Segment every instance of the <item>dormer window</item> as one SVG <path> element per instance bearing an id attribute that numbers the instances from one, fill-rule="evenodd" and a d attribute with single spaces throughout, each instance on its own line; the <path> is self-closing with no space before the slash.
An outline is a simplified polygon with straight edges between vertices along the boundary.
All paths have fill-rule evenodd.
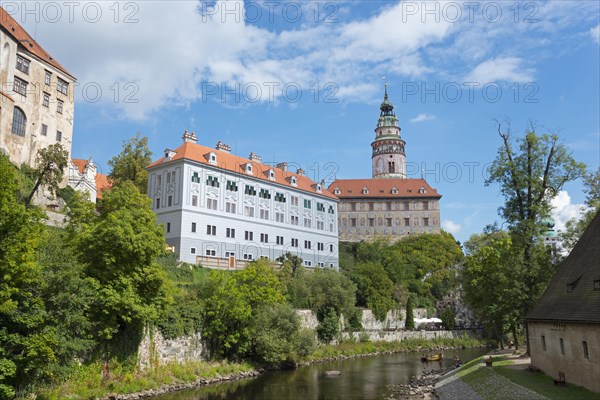
<path id="1" fill-rule="evenodd" d="M 341 194 L 341 191 L 337 186 L 334 190 L 334 194 L 337 195 Z"/>
<path id="2" fill-rule="evenodd" d="M 394 194 L 398 194 L 398 190 L 395 186 L 393 189 L 392 187 L 391 193 Z"/>
<path id="3" fill-rule="evenodd" d="M 316 192 L 321 193 L 322 193 L 322 185 L 319 183 L 315 184 L 314 183 L 313 188 L 314 188 Z"/>
<path id="4" fill-rule="evenodd" d="M 297 186 L 297 178 L 294 176 L 293 175 L 290 179 L 290 182 L 292 186 Z"/>
<path id="5" fill-rule="evenodd" d="M 253 174 L 253 168 L 251 163 L 246 163 L 245 166 L 245 172 L 248 174 Z"/>
<path id="6" fill-rule="evenodd" d="M 420 195 L 421 194 L 425 194 L 426 193 L 426 189 L 423 187 L 422 186 L 419 190 Z"/>
<path id="7" fill-rule="evenodd" d="M 217 155 L 215 152 L 211 152 L 206 155 L 205 156 L 210 164 L 217 164 Z"/>
<path id="8" fill-rule="evenodd" d="M 275 173 L 273 169 L 270 169 L 268 172 L 269 181 L 270 180 L 275 180 Z"/>
<path id="9" fill-rule="evenodd" d="M 369 194 L 369 189 L 366 187 L 365 186 L 362 190 L 362 194 Z"/>

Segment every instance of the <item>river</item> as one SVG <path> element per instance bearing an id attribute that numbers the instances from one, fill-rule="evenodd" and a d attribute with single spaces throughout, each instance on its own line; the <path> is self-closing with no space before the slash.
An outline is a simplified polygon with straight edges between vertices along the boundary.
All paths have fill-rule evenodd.
<path id="1" fill-rule="evenodd" d="M 210 385 L 191 390 L 182 391 L 156 397 L 152 400 L 337 400 L 360 399 L 371 400 L 388 398 L 391 393 L 391 386 L 408 383 L 412 376 L 417 376 L 425 369 L 437 369 L 454 364 L 455 351 L 461 360 L 466 362 L 485 353 L 487 349 L 467 349 L 463 350 L 448 350 L 443 352 L 444 358 L 442 362 L 421 363 L 420 354 L 415 352 L 376 356 L 329 362 L 300 368 L 292 371 L 276 371 L 268 372 L 256 378 Z M 323 371 L 336 370 L 342 373 L 338 376 L 325 376 Z"/>

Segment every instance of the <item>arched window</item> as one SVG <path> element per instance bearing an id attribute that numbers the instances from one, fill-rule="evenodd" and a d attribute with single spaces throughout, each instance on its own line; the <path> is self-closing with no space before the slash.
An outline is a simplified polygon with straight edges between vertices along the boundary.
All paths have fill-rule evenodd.
<path id="1" fill-rule="evenodd" d="M 27 120 L 24 112 L 18 107 L 14 107 L 12 127 L 12 133 L 16 135 L 24 137 L 26 132 Z"/>

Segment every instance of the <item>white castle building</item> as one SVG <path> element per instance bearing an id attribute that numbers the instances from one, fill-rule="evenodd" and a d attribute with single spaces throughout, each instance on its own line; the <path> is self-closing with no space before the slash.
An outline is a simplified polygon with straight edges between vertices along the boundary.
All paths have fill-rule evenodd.
<path id="1" fill-rule="evenodd" d="M 148 193 L 159 221 L 165 226 L 166 242 L 179 254 L 180 260 L 211 267 L 230 268 L 243 268 L 246 262 L 263 256 L 273 260 L 288 252 L 301 257 L 305 266 L 338 269 L 338 251 L 337 198 L 326 190 L 323 183 L 315 183 L 300 169 L 294 173 L 288 170 L 285 162 L 274 167 L 261 163 L 261 158 L 252 153 L 246 158 L 230 154 L 230 147 L 219 142 L 215 149 L 197 144 L 195 135 L 186 131 L 183 136 L 184 144 L 174 150 L 165 149 L 163 157 L 149 166 Z"/>

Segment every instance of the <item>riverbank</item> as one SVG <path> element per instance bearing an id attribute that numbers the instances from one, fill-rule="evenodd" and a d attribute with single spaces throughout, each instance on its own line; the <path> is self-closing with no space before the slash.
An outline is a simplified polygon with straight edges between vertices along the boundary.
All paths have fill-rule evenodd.
<path id="1" fill-rule="evenodd" d="M 102 377 L 102 366 L 98 364 L 81 367 L 74 371 L 74 375 L 69 380 L 51 388 L 40 389 L 36 392 L 38 400 L 46 400 L 102 398 L 114 400 L 129 400 L 146 398 L 175 391 L 183 390 L 225 381 L 256 377 L 265 370 L 249 363 L 241 364 L 222 362 L 217 363 L 199 362 L 188 362 L 183 364 L 169 364 L 142 371 L 128 372 L 118 368 L 112 368 L 108 376 Z M 361 342 L 349 341 L 334 345 L 321 346 L 310 356 L 295 363 L 299 367 L 330 361 L 403 352 L 411 352 L 432 351 L 459 348 L 471 348 L 482 347 L 486 343 L 470 338 L 458 338 L 456 339 L 441 339 L 433 340 L 411 339 L 398 342 Z"/>
<path id="2" fill-rule="evenodd" d="M 408 385 L 400 385 L 394 389 L 394 394 L 390 399 L 401 400 L 418 398 L 446 400 L 460 399 L 467 400 L 496 400 L 512 398 L 539 400 L 597 400 L 600 395 L 574 385 L 558 386 L 554 385 L 552 378 L 530 368 L 530 359 L 517 352 L 509 351 L 496 351 L 477 358 L 465 364 L 459 368 L 450 367 L 445 370 L 433 370 L 425 371 Z M 491 368 L 485 364 L 492 357 Z"/>

